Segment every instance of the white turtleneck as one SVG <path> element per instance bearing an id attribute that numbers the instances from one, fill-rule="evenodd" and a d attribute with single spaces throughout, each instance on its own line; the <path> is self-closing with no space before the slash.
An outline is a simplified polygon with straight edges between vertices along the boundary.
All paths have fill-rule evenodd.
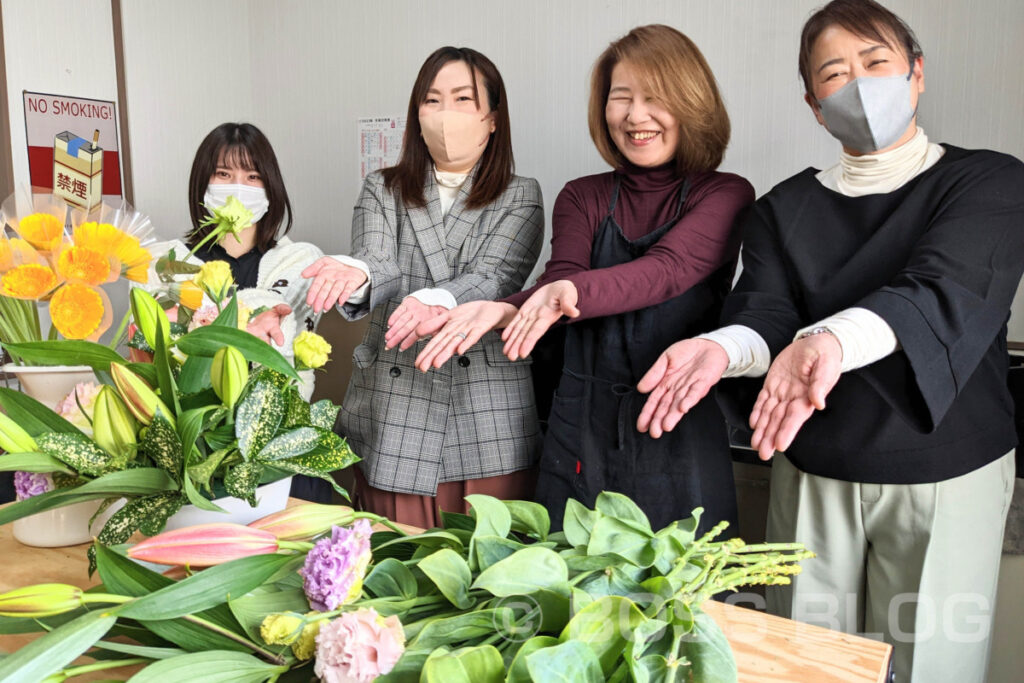
<path id="1" fill-rule="evenodd" d="M 447 216 L 469 174 L 440 171 L 435 166 L 434 171 L 440 201 L 442 220 Z M 424 288 L 408 294 L 428 306 L 439 305 L 449 309 L 453 308 L 458 304 L 452 294 L 446 290 L 439 288 Z M 344 255 L 339 255 L 332 257 L 344 264 L 357 268 L 365 273 L 368 280 L 348 298 L 348 303 L 359 304 L 365 302 L 369 296 L 369 290 L 371 285 L 369 267 L 364 261 Z"/>
<path id="2" fill-rule="evenodd" d="M 940 145 L 929 142 L 923 129 L 918 127 L 914 136 L 901 146 L 887 152 L 857 156 L 842 152 L 838 164 L 815 175 L 816 179 L 830 190 L 852 197 L 891 192 L 937 163 L 945 151 Z M 793 339 L 814 328 L 825 327 L 836 336 L 843 351 L 842 372 L 868 365 L 890 354 L 898 348 L 898 342 L 892 329 L 880 316 L 865 308 L 853 307 L 839 312 L 798 331 Z M 700 336 L 720 344 L 729 355 L 729 365 L 723 377 L 749 376 L 756 377 L 767 373 L 771 359 L 767 344 L 757 332 L 743 325 L 731 325 Z"/>

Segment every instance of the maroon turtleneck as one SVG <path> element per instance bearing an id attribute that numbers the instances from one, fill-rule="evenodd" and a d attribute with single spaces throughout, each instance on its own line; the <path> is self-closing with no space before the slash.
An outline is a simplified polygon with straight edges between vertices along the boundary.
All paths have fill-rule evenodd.
<path id="1" fill-rule="evenodd" d="M 590 269 L 591 250 L 596 231 L 607 213 L 616 176 L 623 178 L 613 216 L 624 234 L 630 241 L 644 236 L 672 219 L 679 189 L 684 180 L 670 164 L 650 169 L 630 166 L 622 170 L 579 178 L 567 184 L 559 194 L 553 207 L 551 253 L 543 274 L 533 287 L 502 300 L 518 307 L 540 286 L 561 279 L 571 280 L 578 290 L 581 315 L 577 320 L 643 309 L 677 296 L 738 256 L 740 234 L 733 229 L 737 214 L 754 200 L 754 188 L 744 179 L 734 174 L 707 172 L 692 175 L 681 218 L 643 255 L 630 262 L 600 269 Z"/>

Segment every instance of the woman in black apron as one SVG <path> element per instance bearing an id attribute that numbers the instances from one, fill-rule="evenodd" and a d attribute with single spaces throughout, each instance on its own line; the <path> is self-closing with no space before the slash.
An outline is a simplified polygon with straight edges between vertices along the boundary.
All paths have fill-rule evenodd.
<path id="1" fill-rule="evenodd" d="M 639 27 L 609 46 L 594 66 L 589 113 L 591 134 L 600 153 L 616 170 L 571 181 L 561 192 L 553 210 L 552 255 L 535 287 L 498 302 L 475 302 L 451 309 L 444 324 L 418 330 L 434 337 L 417 358 L 419 368 L 439 367 L 455 353 L 463 353 L 488 330 L 504 327 L 505 353 L 510 359 L 525 358 L 545 332 L 564 315 L 572 323 L 565 327 L 564 355 L 544 441 L 536 499 L 547 507 L 556 526 L 570 496 L 591 507 L 601 490 L 619 491 L 637 502 L 657 528 L 689 516 L 695 507 L 705 507 L 701 530 L 724 519 L 736 523 L 735 495 L 725 422 L 712 398 L 695 406 L 674 431 L 656 440 L 634 428 L 645 399 L 635 386 L 666 345 L 684 334 L 696 334 L 714 328 L 732 277 L 739 241 L 732 228 L 736 217 L 753 199 L 753 188 L 739 176 L 715 172 L 729 138 L 729 121 L 712 75 L 695 44 L 673 28 L 658 25 Z"/>

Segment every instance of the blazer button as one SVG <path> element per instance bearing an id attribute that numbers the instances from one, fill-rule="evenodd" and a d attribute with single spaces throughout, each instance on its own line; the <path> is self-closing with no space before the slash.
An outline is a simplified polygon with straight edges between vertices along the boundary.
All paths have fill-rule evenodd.
<path id="1" fill-rule="evenodd" d="M 471 363 L 470 358 L 465 356 L 461 356 L 458 360 L 459 365 L 464 368 L 468 367 Z"/>
<path id="2" fill-rule="evenodd" d="M 401 374 L 401 369 L 396 366 L 395 366 L 390 369 L 389 373 L 392 378 L 396 378 L 400 376 Z"/>

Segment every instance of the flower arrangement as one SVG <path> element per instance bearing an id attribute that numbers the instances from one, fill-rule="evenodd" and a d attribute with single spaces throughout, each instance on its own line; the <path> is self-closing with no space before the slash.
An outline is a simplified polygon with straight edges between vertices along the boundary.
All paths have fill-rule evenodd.
<path id="1" fill-rule="evenodd" d="M 0 207 L 2 221 L 13 228 L 15 236 L 0 232 L 0 344 L 41 341 L 43 337 L 37 305 L 46 303 L 52 324 L 48 337 L 53 339 L 60 335 L 67 339 L 98 339 L 111 325 L 113 318 L 110 299 L 102 287 L 122 277 L 137 282 L 146 282 L 151 255 L 142 243 L 147 240 L 152 230 L 148 219 L 125 204 L 115 208 L 105 204 L 90 214 L 77 210 L 71 211 L 72 232 L 69 236 L 64 229 L 68 206 L 54 195 L 14 194 Z M 15 361 L 26 361 L 13 353 Z"/>
<path id="2" fill-rule="evenodd" d="M 410 535 L 399 529 L 369 534 L 367 515 L 339 506 L 298 506 L 246 527 L 225 525 L 200 526 L 162 534 L 120 551 L 97 544 L 97 561 L 104 587 L 88 592 L 64 585 L 31 586 L 0 595 L 0 616 L 34 618 L 33 628 L 50 631 L 28 647 L 0 661 L 0 678 L 40 679 L 67 674 L 66 665 L 84 652 L 98 660 L 77 669 L 94 671 L 132 664 L 145 666 L 132 681 L 184 680 L 232 673 L 237 681 L 320 680 L 332 682 L 419 681 L 426 683 L 489 683 L 529 681 L 737 681 L 737 671 L 727 639 L 700 607 L 709 596 L 749 584 L 787 584 L 803 559 L 814 556 L 798 544 L 747 545 L 739 539 L 719 541 L 725 522 L 696 537 L 700 512 L 655 532 L 639 508 L 623 495 L 604 492 L 592 510 L 570 499 L 565 512 L 562 532 L 551 533 L 547 510 L 534 503 L 471 495 L 472 515 L 443 514 L 444 527 Z M 191 566 L 214 565 L 176 581 L 136 565 L 130 558 Z M 27 627 L 24 620 L 0 621 L 0 632 Z M 110 634 L 127 635 L 130 641 L 107 639 Z"/>
<path id="3" fill-rule="evenodd" d="M 160 532 L 169 516 L 188 503 L 209 511 L 221 510 L 211 499 L 227 494 L 256 505 L 256 486 L 293 474 L 322 477 L 344 495 L 329 473 L 359 460 L 332 430 L 338 407 L 325 400 L 311 405 L 297 392 L 297 369 L 271 346 L 237 327 L 238 309 L 234 298 L 226 300 L 214 322 L 171 339 L 169 317 L 154 297 L 142 289 L 131 290 L 131 310 L 137 327 L 154 354 L 152 363 L 129 363 L 109 348 L 89 341 L 45 341 L 10 344 L 9 349 L 31 363 L 59 364 L 71 361 L 91 366 L 102 386 L 95 390 L 75 391 L 72 399 L 61 403 L 67 418 L 19 392 L 0 387 L 0 447 L 9 453 L 0 457 L 0 470 L 52 475 L 55 488 L 0 510 L 0 524 L 26 515 L 87 500 L 127 500 L 101 530 L 98 539 L 105 544 L 124 543 L 137 529 L 151 535 Z M 79 410 L 89 426 L 75 424 Z"/>

